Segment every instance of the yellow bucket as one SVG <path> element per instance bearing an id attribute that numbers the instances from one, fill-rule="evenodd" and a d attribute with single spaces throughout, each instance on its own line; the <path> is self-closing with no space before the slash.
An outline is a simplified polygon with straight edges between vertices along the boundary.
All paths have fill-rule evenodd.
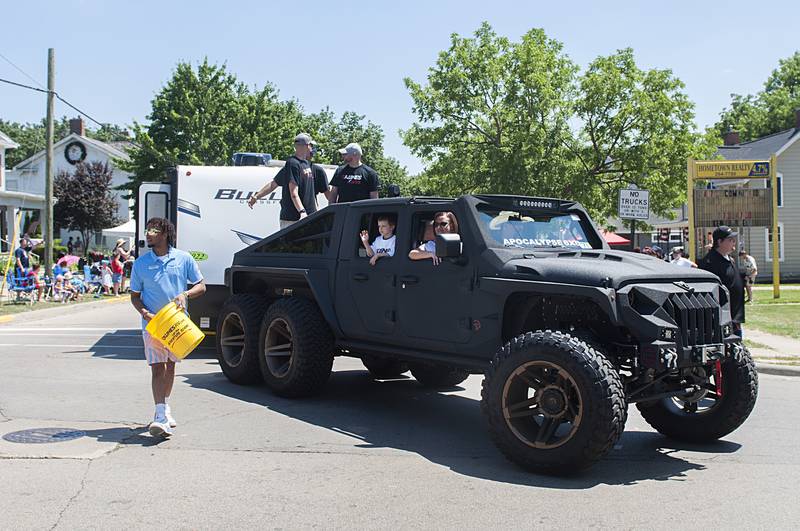
<path id="1" fill-rule="evenodd" d="M 157 312 L 146 326 L 146 331 L 161 343 L 177 357 L 182 359 L 189 355 L 204 339 L 204 334 L 191 320 L 187 314 L 182 311 L 171 301 Z"/>

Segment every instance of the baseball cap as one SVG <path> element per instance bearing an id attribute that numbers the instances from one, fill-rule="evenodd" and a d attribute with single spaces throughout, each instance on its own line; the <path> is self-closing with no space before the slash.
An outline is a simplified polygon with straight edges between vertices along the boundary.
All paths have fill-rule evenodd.
<path id="1" fill-rule="evenodd" d="M 313 145 L 315 143 L 309 134 L 305 133 L 300 133 L 295 137 L 294 142 L 296 144 Z"/>
<path id="2" fill-rule="evenodd" d="M 715 229 L 712 236 L 715 243 L 718 240 L 738 236 L 738 232 L 733 231 L 729 226 L 723 225 Z"/>
<path id="3" fill-rule="evenodd" d="M 339 150 L 339 153 L 343 155 L 348 154 L 358 154 L 359 156 L 363 155 L 361 146 L 357 143 L 351 143 Z"/>
<path id="4" fill-rule="evenodd" d="M 684 251 L 684 247 L 682 246 L 676 246 L 672 248 L 671 252 L 673 253 L 678 252 L 682 252 Z"/>

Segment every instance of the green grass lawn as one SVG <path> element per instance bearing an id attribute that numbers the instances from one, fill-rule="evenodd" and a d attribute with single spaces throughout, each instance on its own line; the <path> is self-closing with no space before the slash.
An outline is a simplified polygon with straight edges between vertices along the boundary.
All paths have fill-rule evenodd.
<path id="1" fill-rule="evenodd" d="M 800 290 L 781 290 L 779 299 L 774 299 L 772 289 L 769 290 L 753 290 L 754 304 L 796 303 L 800 304 Z"/>
<path id="2" fill-rule="evenodd" d="M 746 310 L 745 336 L 748 328 L 760 330 L 764 332 L 791 337 L 800 340 L 800 303 L 796 304 L 777 305 L 771 304 L 747 304 Z"/>
<path id="3" fill-rule="evenodd" d="M 54 302 L 37 302 L 32 306 L 27 303 L 9 303 L 4 300 L 0 306 L 0 316 L 23 313 L 48 308 L 61 308 L 66 312 L 76 304 L 101 300 L 108 300 L 116 297 L 110 297 L 94 298 L 91 296 L 84 296 L 81 301 L 71 301 L 66 303 Z M 127 298 L 129 295 L 121 295 L 120 298 Z"/>

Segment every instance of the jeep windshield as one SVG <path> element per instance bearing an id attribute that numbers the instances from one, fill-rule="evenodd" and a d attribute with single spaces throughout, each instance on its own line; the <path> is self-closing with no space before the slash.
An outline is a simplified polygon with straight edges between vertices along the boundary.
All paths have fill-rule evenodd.
<path id="1" fill-rule="evenodd" d="M 479 221 L 489 238 L 487 244 L 492 247 L 537 249 L 550 248 L 593 249 L 592 243 L 582 225 L 580 215 L 572 213 L 544 213 L 540 211 L 523 209 L 506 210 L 490 205 L 481 205 L 477 208 Z"/>

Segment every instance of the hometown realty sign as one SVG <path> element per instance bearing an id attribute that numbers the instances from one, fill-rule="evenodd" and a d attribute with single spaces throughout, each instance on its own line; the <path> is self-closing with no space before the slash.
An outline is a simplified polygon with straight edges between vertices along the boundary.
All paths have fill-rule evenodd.
<path id="1" fill-rule="evenodd" d="M 629 188 L 619 190 L 618 212 L 621 219 L 647 220 L 649 217 L 649 191 L 635 188 Z"/>

